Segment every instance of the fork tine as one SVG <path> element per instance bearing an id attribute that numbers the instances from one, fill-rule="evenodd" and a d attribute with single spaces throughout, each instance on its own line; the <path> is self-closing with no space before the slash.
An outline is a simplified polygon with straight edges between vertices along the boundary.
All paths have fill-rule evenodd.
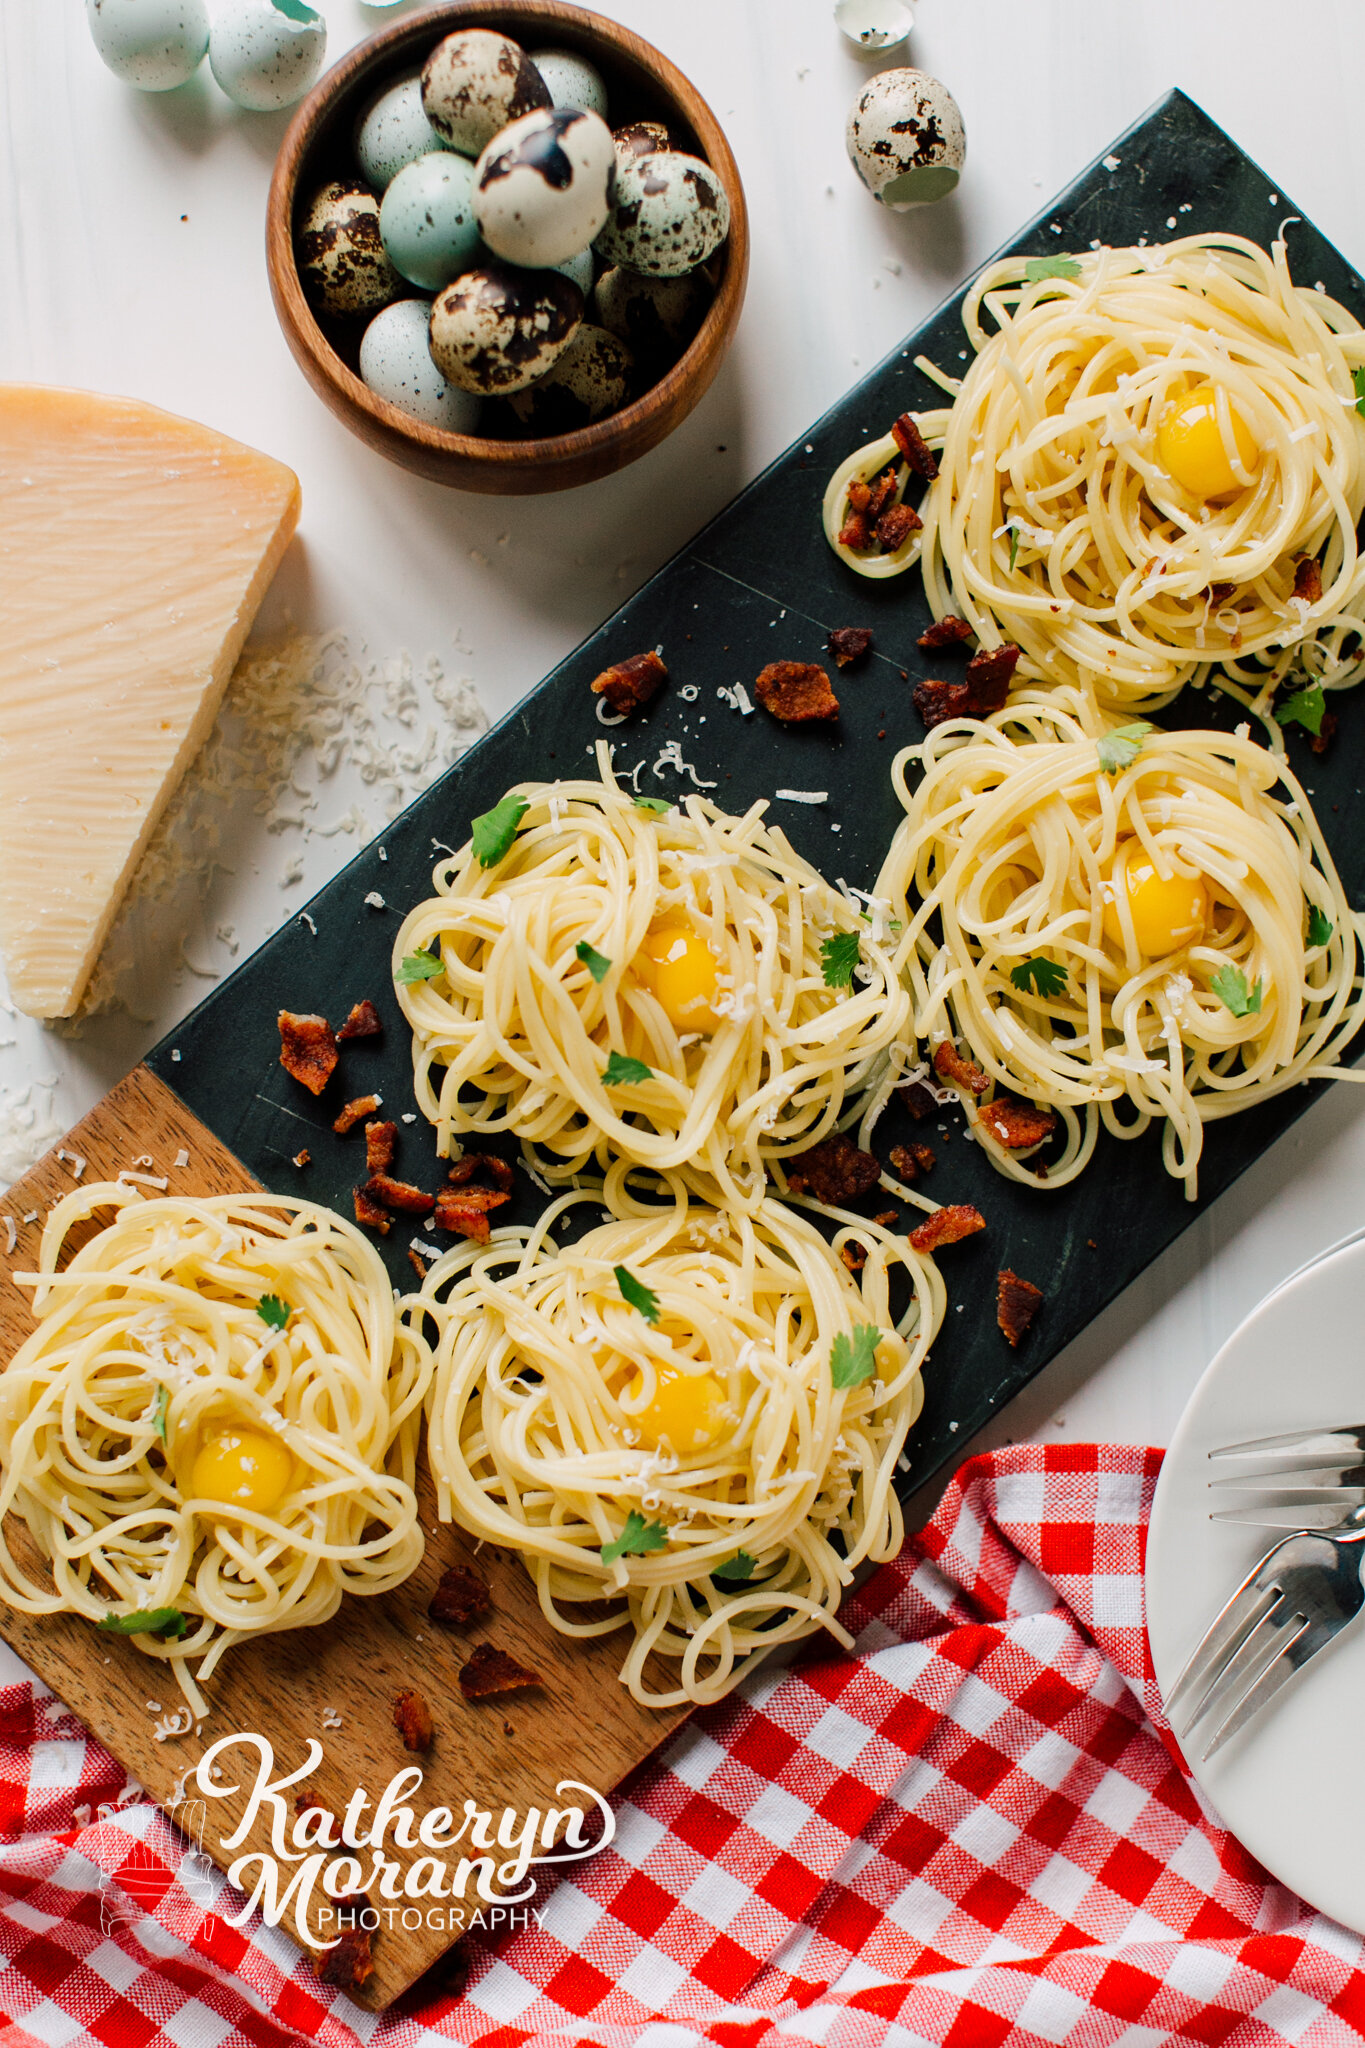
<path id="1" fill-rule="evenodd" d="M 1221 1668 L 1280 1600 L 1278 1586 L 1256 1586 L 1256 1579 L 1283 1545 L 1277 1545 L 1251 1571 L 1210 1624 L 1190 1656 L 1165 1702 L 1168 1719 L 1175 1728 L 1191 1698 L 1197 1694 L 1201 1700 L 1207 1694 L 1215 1668 Z M 1185 1716 L 1184 1725 L 1188 1726 L 1195 1716 Z"/>
<path id="2" fill-rule="evenodd" d="M 1274 1637 L 1275 1651 L 1229 1711 L 1202 1752 L 1202 1760 L 1206 1761 L 1267 1705 L 1289 1678 L 1332 1638 L 1328 1634 L 1297 1664 L 1289 1654 L 1311 1627 L 1308 1617 L 1298 1616 L 1299 1626 L 1286 1635 L 1278 1633 Z"/>
<path id="3" fill-rule="evenodd" d="M 1221 1492 L 1231 1491 L 1288 1493 L 1318 1496 L 1330 1493 L 1350 1494 L 1358 1497 L 1365 1492 L 1365 1467 L 1335 1464 L 1316 1469 L 1239 1474 L 1206 1482 L 1209 1490 Z"/>
<path id="4" fill-rule="evenodd" d="M 1217 1448 L 1208 1454 L 1211 1460 L 1302 1448 L 1320 1439 L 1326 1452 L 1358 1448 L 1355 1430 L 1320 1426 L 1312 1428 L 1254 1439 Z"/>
<path id="5" fill-rule="evenodd" d="M 1307 1503 L 1266 1503 L 1259 1509 L 1251 1502 L 1243 1507 L 1210 1512 L 1210 1522 L 1289 1533 L 1328 1534 L 1340 1528 L 1342 1521 L 1339 1504 L 1321 1500 Z"/>
<path id="6" fill-rule="evenodd" d="M 1251 1626 L 1244 1628 L 1234 1647 L 1216 1661 L 1192 1707 L 1185 1714 L 1178 1732 L 1183 1743 L 1207 1715 L 1220 1719 L 1228 1695 L 1239 1698 L 1251 1676 L 1258 1675 L 1268 1644 L 1276 1634 L 1275 1622 L 1283 1611 L 1284 1597 L 1280 1588 L 1263 1589 Z"/>

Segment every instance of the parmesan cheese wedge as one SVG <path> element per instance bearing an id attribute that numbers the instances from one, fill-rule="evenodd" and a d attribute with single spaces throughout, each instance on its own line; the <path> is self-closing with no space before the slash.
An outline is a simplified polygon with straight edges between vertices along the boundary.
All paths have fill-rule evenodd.
<path id="1" fill-rule="evenodd" d="M 0 939 L 12 1000 L 29 1015 L 50 1019 L 74 1013 L 129 879 L 165 805 L 210 728 L 240 650 L 299 518 L 299 482 L 285 466 L 207 428 L 136 401 L 35 386 L 0 385 Z"/>

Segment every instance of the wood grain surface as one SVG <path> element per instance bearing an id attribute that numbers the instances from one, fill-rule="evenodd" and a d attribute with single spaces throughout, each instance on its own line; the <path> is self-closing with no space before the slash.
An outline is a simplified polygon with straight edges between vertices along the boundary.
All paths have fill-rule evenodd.
<path id="1" fill-rule="evenodd" d="M 433 1587 L 447 1565 L 476 1563 L 472 1540 L 436 1524 L 433 1492 L 424 1470 L 419 1493 L 428 1546 L 422 1566 L 402 1588 L 380 1599 L 348 1599 L 332 1622 L 231 1649 L 205 1688 L 213 1713 L 195 1734 L 158 1743 L 154 1725 L 181 1700 L 171 1672 L 123 1639 L 106 1637 L 75 1616 L 23 1616 L 0 1604 L 0 1634 L 163 1807 L 171 1808 L 185 1775 L 214 1741 L 235 1731 L 263 1735 L 272 1743 L 279 1773 L 300 1767 L 311 1736 L 325 1752 L 306 1789 L 339 1815 L 360 1787 L 373 1802 L 403 1768 L 420 1763 L 425 1781 L 408 1796 L 416 1814 L 447 1806 L 458 1816 L 468 1800 L 495 1815 L 583 1803 L 554 1789 L 564 1779 L 577 1779 L 606 1794 L 686 1718 L 681 1710 L 653 1713 L 634 1704 L 617 1678 L 621 1638 L 574 1643 L 548 1629 L 522 1566 L 511 1556 L 482 1549 L 476 1566 L 493 1588 L 493 1612 L 464 1632 L 441 1628 L 426 1616 Z M 0 1270 L 0 1355 L 7 1361 L 34 1326 L 27 1295 L 11 1276 L 34 1267 L 42 1216 L 75 1185 L 75 1164 L 85 1159 L 84 1182 L 113 1178 L 147 1155 L 177 1194 L 253 1191 L 260 1185 L 152 1073 L 139 1067 L 2 1199 L 0 1212 L 41 1219 L 21 1228 L 16 1252 Z M 373 1937 L 374 1974 L 359 1998 L 384 2006 L 437 1963 L 460 1929 L 402 1928 L 399 1913 Z M 542 1674 L 543 1688 L 469 1704 L 460 1694 L 456 1677 L 474 1645 L 487 1640 Z M 406 1752 L 392 1720 L 395 1695 L 403 1687 L 419 1688 L 432 1708 L 437 1738 L 428 1756 Z M 245 1809 L 245 1794 L 214 1803 L 200 1846 L 224 1869 L 233 1858 L 220 1847 Z M 429 1850 L 397 1847 L 389 1838 L 384 1850 L 405 1869 Z M 235 1855 L 270 1846 L 263 1822 Z M 27 1546 L 27 1532 L 10 1517 L 6 1537 Z M 452 1869 L 468 1848 L 446 1853 Z"/>

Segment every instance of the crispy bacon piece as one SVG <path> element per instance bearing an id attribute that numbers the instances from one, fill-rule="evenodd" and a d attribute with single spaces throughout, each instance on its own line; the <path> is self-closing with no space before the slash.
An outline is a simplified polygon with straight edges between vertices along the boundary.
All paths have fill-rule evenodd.
<path id="1" fill-rule="evenodd" d="M 403 1688 L 396 1696 L 393 1708 L 393 1721 L 406 1749 L 415 1753 L 424 1753 L 432 1747 L 435 1734 L 434 1724 L 429 1706 L 421 1693 L 415 1689 Z"/>
<path id="2" fill-rule="evenodd" d="M 592 693 L 605 697 L 612 712 L 627 716 L 647 704 L 668 680 L 668 671 L 661 657 L 653 650 L 618 662 L 597 676 L 590 685 Z"/>
<path id="3" fill-rule="evenodd" d="M 342 1926 L 338 1941 L 314 1956 L 312 1966 L 315 1977 L 320 1983 L 350 1991 L 360 1989 L 374 1973 L 370 1931 L 356 1925 L 350 1927 Z M 348 1911 L 356 1915 L 370 1904 L 365 1894 L 345 1894 L 334 1901 L 339 1916 Z"/>
<path id="4" fill-rule="evenodd" d="M 877 522 L 874 530 L 876 542 L 884 553 L 893 553 L 915 532 L 922 528 L 922 521 L 917 511 L 904 501 L 889 506 Z"/>
<path id="5" fill-rule="evenodd" d="M 864 512 L 850 508 L 838 534 L 839 544 L 856 552 L 865 552 L 873 546 L 873 533 Z"/>
<path id="6" fill-rule="evenodd" d="M 898 480 L 894 466 L 889 468 L 869 486 L 867 503 L 864 509 L 869 525 L 875 526 L 895 496 Z"/>
<path id="7" fill-rule="evenodd" d="M 1320 603 L 1322 596 L 1321 564 L 1317 559 L 1305 556 L 1297 559 L 1295 566 L 1295 581 L 1292 596 L 1312 604 Z"/>
<path id="8" fill-rule="evenodd" d="M 886 1229 L 892 1229 L 898 1220 L 898 1212 L 893 1209 L 876 1213 L 872 1220 L 880 1226 Z"/>
<path id="9" fill-rule="evenodd" d="M 842 669 L 861 663 L 867 656 L 872 646 L 873 636 L 871 629 L 851 628 L 831 629 L 828 638 L 828 648 L 838 667 Z"/>
<path id="10" fill-rule="evenodd" d="M 974 716 L 970 692 L 965 682 L 926 678 L 917 681 L 913 687 L 912 699 L 928 730 L 950 720 Z"/>
<path id="11" fill-rule="evenodd" d="M 391 1218 L 387 1210 L 372 1198 L 366 1188 L 356 1188 L 353 1194 L 356 1221 L 365 1227 L 377 1230 L 381 1235 L 388 1236 L 391 1226 Z"/>
<path id="12" fill-rule="evenodd" d="M 923 1173 L 930 1171 L 936 1163 L 936 1155 L 927 1144 L 915 1144 L 909 1147 L 897 1145 L 890 1150 L 890 1164 L 903 1183 L 912 1183 Z"/>
<path id="13" fill-rule="evenodd" d="M 775 717 L 785 723 L 800 723 L 833 719 L 839 715 L 839 706 L 826 671 L 818 665 L 779 660 L 765 667 L 756 679 L 755 693 L 760 703 Z"/>
<path id="14" fill-rule="evenodd" d="M 872 485 L 867 481 L 856 477 L 850 480 L 847 491 L 848 506 L 853 511 L 860 514 L 866 514 L 872 495 Z"/>
<path id="15" fill-rule="evenodd" d="M 1007 1095 L 998 1095 L 993 1101 L 981 1107 L 980 1118 L 995 1139 L 1005 1148 L 1012 1151 L 1027 1150 L 1043 1142 L 1056 1128 L 1057 1119 L 1053 1110 Z"/>
<path id="16" fill-rule="evenodd" d="M 1031 1327 L 1044 1300 L 1041 1290 L 1009 1269 L 1003 1269 L 998 1273 L 997 1292 L 997 1324 L 1012 1348 L 1016 1348 Z"/>
<path id="17" fill-rule="evenodd" d="M 514 1173 L 510 1163 L 496 1156 L 476 1153 L 464 1155 L 450 1167 L 448 1182 L 454 1186 L 482 1185 L 510 1194 L 514 1185 Z"/>
<path id="18" fill-rule="evenodd" d="M 307 1167 L 311 1162 L 311 1153 L 305 1146 L 293 1158 L 292 1163 L 301 1170 Z"/>
<path id="19" fill-rule="evenodd" d="M 424 1261 L 421 1253 L 416 1246 L 410 1245 L 407 1252 L 408 1260 L 418 1277 L 419 1285 L 424 1283 L 429 1267 Z M 432 1245 L 429 1256 L 433 1262 L 439 1255 L 438 1247 Z"/>
<path id="20" fill-rule="evenodd" d="M 1309 738 L 1310 749 L 1315 755 L 1322 756 L 1327 754 L 1334 743 L 1338 731 L 1339 721 L 1336 714 L 1327 710 L 1323 715 L 1319 732 Z"/>
<path id="21" fill-rule="evenodd" d="M 365 998 L 353 1006 L 345 1022 L 337 1034 L 338 1042 L 382 1036 L 383 1023 L 373 1003 Z"/>
<path id="22" fill-rule="evenodd" d="M 367 1169 L 371 1175 L 387 1172 L 393 1163 L 397 1138 L 397 1126 L 394 1121 L 370 1122 L 365 1125 L 366 1163 Z"/>
<path id="23" fill-rule="evenodd" d="M 944 1040 L 936 1049 L 933 1062 L 935 1071 L 942 1079 L 962 1087 L 975 1097 L 983 1095 L 989 1085 L 989 1078 L 978 1065 L 964 1057 L 949 1040 Z"/>
<path id="24" fill-rule="evenodd" d="M 909 1244 L 918 1252 L 934 1252 L 940 1247 L 954 1243 L 985 1229 L 985 1221 L 979 1210 L 970 1205 L 948 1205 L 934 1212 L 921 1224 L 909 1233 Z"/>
<path id="25" fill-rule="evenodd" d="M 973 629 L 966 621 L 955 615 L 949 614 L 932 624 L 918 639 L 917 644 L 921 649 L 933 650 L 967 641 L 972 637 Z"/>
<path id="26" fill-rule="evenodd" d="M 471 1701 L 498 1696 L 514 1691 L 540 1686 L 544 1683 L 539 1675 L 503 1651 L 486 1642 L 478 1645 L 457 1676 L 462 1696 Z"/>
<path id="27" fill-rule="evenodd" d="M 346 1135 L 359 1123 L 371 1115 L 379 1107 L 380 1099 L 375 1093 L 349 1101 L 334 1120 L 332 1128 L 337 1134 Z"/>
<path id="28" fill-rule="evenodd" d="M 437 1227 L 479 1243 L 488 1243 L 491 1235 L 489 1212 L 507 1203 L 511 1197 L 505 1192 L 483 1188 L 467 1187 L 441 1190 L 436 1199 L 435 1212 Z"/>
<path id="29" fill-rule="evenodd" d="M 1006 643 L 996 648 L 978 650 L 967 664 L 963 679 L 971 693 L 974 715 L 980 716 L 1002 709 L 1006 702 L 1014 673 L 1020 658 L 1020 649 L 1011 643 Z"/>
<path id="30" fill-rule="evenodd" d="M 787 1170 L 787 1184 L 793 1193 L 810 1193 L 817 1200 L 830 1206 L 841 1206 L 866 1194 L 879 1184 L 881 1167 L 873 1154 L 859 1150 L 845 1133 L 839 1133 L 792 1158 Z"/>
<path id="31" fill-rule="evenodd" d="M 921 1172 L 928 1173 L 936 1166 L 936 1156 L 933 1150 L 927 1143 L 915 1143 L 909 1148 Z"/>
<path id="32" fill-rule="evenodd" d="M 939 476 L 939 466 L 936 458 L 927 445 L 913 416 L 907 412 L 901 415 L 893 424 L 891 432 L 896 445 L 910 470 L 930 483 Z"/>
<path id="33" fill-rule="evenodd" d="M 393 1179 L 386 1171 L 372 1174 L 363 1191 L 374 1200 L 389 1209 L 422 1216 L 432 1213 L 436 1205 L 436 1198 L 412 1184 Z"/>
<path id="34" fill-rule="evenodd" d="M 489 1611 L 491 1604 L 491 1589 L 478 1573 L 463 1567 L 450 1567 L 445 1569 L 433 1592 L 427 1611 L 432 1620 L 453 1627 L 463 1628 Z"/>
<path id="35" fill-rule="evenodd" d="M 1227 602 L 1235 593 L 1237 587 L 1234 583 L 1226 582 L 1216 582 L 1209 585 L 1208 594 L 1211 603 L 1221 605 Z"/>
<path id="36" fill-rule="evenodd" d="M 900 1087 L 896 1091 L 899 1100 L 917 1122 L 922 1121 L 931 1116 L 939 1106 L 931 1089 L 923 1081 L 916 1081 Z"/>
<path id="37" fill-rule="evenodd" d="M 857 1273 L 866 1266 L 866 1250 L 854 1240 L 850 1240 L 840 1249 L 840 1258 L 851 1273 Z"/>
<path id="38" fill-rule="evenodd" d="M 316 1096 L 322 1093 L 336 1068 L 339 1057 L 335 1035 L 324 1016 L 312 1014 L 297 1014 L 282 1010 L 278 1017 L 281 1044 L 280 1063 L 291 1076 Z"/>

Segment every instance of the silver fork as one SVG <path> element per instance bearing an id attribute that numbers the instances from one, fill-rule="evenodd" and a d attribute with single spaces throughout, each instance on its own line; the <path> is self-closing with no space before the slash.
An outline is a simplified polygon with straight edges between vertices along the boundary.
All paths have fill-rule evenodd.
<path id="1" fill-rule="evenodd" d="M 1332 1533 L 1341 1525 L 1351 1505 L 1365 1499 L 1365 1425 L 1303 1430 L 1222 1447 L 1209 1454 L 1211 1460 L 1268 1456 L 1294 1452 L 1305 1462 L 1290 1469 L 1262 1467 L 1210 1481 L 1211 1491 L 1278 1495 L 1278 1502 L 1240 1505 L 1210 1515 L 1216 1521 L 1299 1532 L 1307 1528 L 1319 1533 Z M 1304 1510 L 1315 1507 L 1320 1512 L 1311 1518 Z"/>

